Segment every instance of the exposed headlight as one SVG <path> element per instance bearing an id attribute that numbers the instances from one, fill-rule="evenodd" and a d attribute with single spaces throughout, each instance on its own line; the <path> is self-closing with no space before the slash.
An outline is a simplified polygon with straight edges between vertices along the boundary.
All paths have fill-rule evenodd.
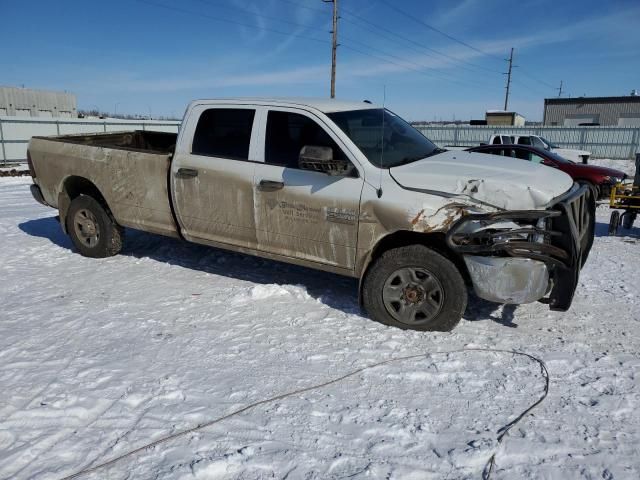
<path id="1" fill-rule="evenodd" d="M 626 177 L 607 176 L 605 176 L 604 179 L 607 182 L 614 184 L 621 183 L 624 179 Z"/>
<path id="2" fill-rule="evenodd" d="M 546 238 L 548 226 L 548 217 L 558 215 L 554 212 L 544 211 L 528 211 L 523 215 L 518 215 L 524 212 L 504 212 L 500 214 L 486 215 L 484 219 L 466 221 L 461 228 L 456 228 L 456 233 L 451 238 L 455 243 L 468 244 L 479 244 L 488 245 L 503 244 L 511 242 L 521 242 L 546 243 Z"/>

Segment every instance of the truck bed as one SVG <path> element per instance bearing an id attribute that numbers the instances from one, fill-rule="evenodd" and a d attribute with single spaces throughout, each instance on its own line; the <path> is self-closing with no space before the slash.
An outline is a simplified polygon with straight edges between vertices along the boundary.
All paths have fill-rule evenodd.
<path id="1" fill-rule="evenodd" d="M 40 188 L 45 201 L 53 207 L 64 208 L 66 194 L 73 195 L 74 183 L 88 181 L 96 187 L 108 205 L 117 222 L 121 225 L 170 236 L 178 236 L 169 198 L 168 179 L 171 157 L 174 151 L 178 134 L 172 133 L 145 131 L 128 131 L 111 133 L 68 135 L 52 137 L 33 137 L 30 142 L 29 153 L 36 175 L 34 181 Z"/>
<path id="2" fill-rule="evenodd" d="M 136 131 L 90 134 L 82 134 L 66 135 L 54 137 L 34 137 L 37 138 L 45 138 L 50 141 L 57 141 L 84 145 L 136 151 L 143 151 L 161 154 L 168 154 L 174 152 L 178 133 L 159 132 L 136 130 Z"/>

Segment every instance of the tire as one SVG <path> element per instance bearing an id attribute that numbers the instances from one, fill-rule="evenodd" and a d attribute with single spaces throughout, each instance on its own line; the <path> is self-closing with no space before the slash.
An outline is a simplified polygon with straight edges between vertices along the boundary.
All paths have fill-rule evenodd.
<path id="1" fill-rule="evenodd" d="M 621 222 L 623 228 L 627 230 L 630 230 L 633 226 L 633 224 L 636 218 L 636 213 L 631 211 L 627 211 L 622 215 Z"/>
<path id="2" fill-rule="evenodd" d="M 364 308 L 372 319 L 381 323 L 399 328 L 423 331 L 450 331 L 458 324 L 467 306 L 467 289 L 462 276 L 456 266 L 448 259 L 436 252 L 422 245 L 411 245 L 389 250 L 383 253 L 368 270 L 364 278 L 362 296 Z"/>
<path id="3" fill-rule="evenodd" d="M 80 195 L 73 200 L 69 207 L 66 218 L 67 231 L 78 252 L 84 256 L 94 258 L 102 258 L 115 255 L 121 251 L 123 242 L 124 232 L 100 203 L 92 197 L 85 195 Z"/>
<path id="4" fill-rule="evenodd" d="M 611 236 L 616 235 L 619 226 L 620 220 L 620 212 L 616 210 L 614 210 L 611 215 L 608 230 L 609 235 Z"/>
<path id="5" fill-rule="evenodd" d="M 581 185 L 585 185 L 589 187 L 595 200 L 600 200 L 600 188 L 592 183 L 586 180 L 578 180 L 577 182 Z"/>

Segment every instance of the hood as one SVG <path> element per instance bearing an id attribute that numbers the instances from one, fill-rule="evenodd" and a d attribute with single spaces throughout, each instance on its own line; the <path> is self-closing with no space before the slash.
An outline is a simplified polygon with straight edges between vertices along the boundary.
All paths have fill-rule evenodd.
<path id="1" fill-rule="evenodd" d="M 551 150 L 561 156 L 565 156 L 562 154 L 573 156 L 580 157 L 578 156 L 586 155 L 590 156 L 592 152 L 582 150 L 561 148 L 557 147 L 559 148 L 551 148 Z"/>
<path id="2" fill-rule="evenodd" d="M 594 165 L 577 163 L 572 165 L 572 168 L 574 171 L 583 169 L 590 173 L 604 176 L 608 176 L 620 178 L 626 178 L 626 174 L 619 170 L 611 168 L 598 166 Z"/>
<path id="3" fill-rule="evenodd" d="M 443 196 L 465 196 L 477 202 L 487 204 L 500 209 L 511 210 L 544 208 L 555 198 L 569 190 L 573 184 L 572 178 L 560 170 L 522 160 L 487 154 L 448 151 L 412 163 L 391 168 L 390 173 L 397 183 L 405 188 Z"/>

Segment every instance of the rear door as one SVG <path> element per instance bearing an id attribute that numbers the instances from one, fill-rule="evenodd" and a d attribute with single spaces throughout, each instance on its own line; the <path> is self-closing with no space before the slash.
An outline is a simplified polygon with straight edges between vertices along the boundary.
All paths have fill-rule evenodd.
<path id="1" fill-rule="evenodd" d="M 192 138 L 183 140 L 189 145 L 181 145 L 180 152 L 172 163 L 171 178 L 175 209 L 184 237 L 192 241 L 201 242 L 212 241 L 254 248 L 256 241 L 253 201 L 253 187 L 255 139 L 253 134 L 256 117 L 256 108 L 247 106 L 201 105 L 193 108 L 188 124 L 183 126 L 185 132 L 194 131 Z"/>
<path id="2" fill-rule="evenodd" d="M 290 108 L 265 108 L 262 115 L 263 139 L 263 162 L 256 165 L 254 180 L 257 237 L 260 248 L 273 253 L 353 270 L 355 264 L 360 198 L 363 186 L 362 174 L 340 140 L 320 118 L 306 111 Z M 325 173 L 298 168 L 298 158 L 301 150 L 304 145 L 332 147 L 334 159 L 347 159 L 355 166 L 347 176 L 330 176 Z"/>

